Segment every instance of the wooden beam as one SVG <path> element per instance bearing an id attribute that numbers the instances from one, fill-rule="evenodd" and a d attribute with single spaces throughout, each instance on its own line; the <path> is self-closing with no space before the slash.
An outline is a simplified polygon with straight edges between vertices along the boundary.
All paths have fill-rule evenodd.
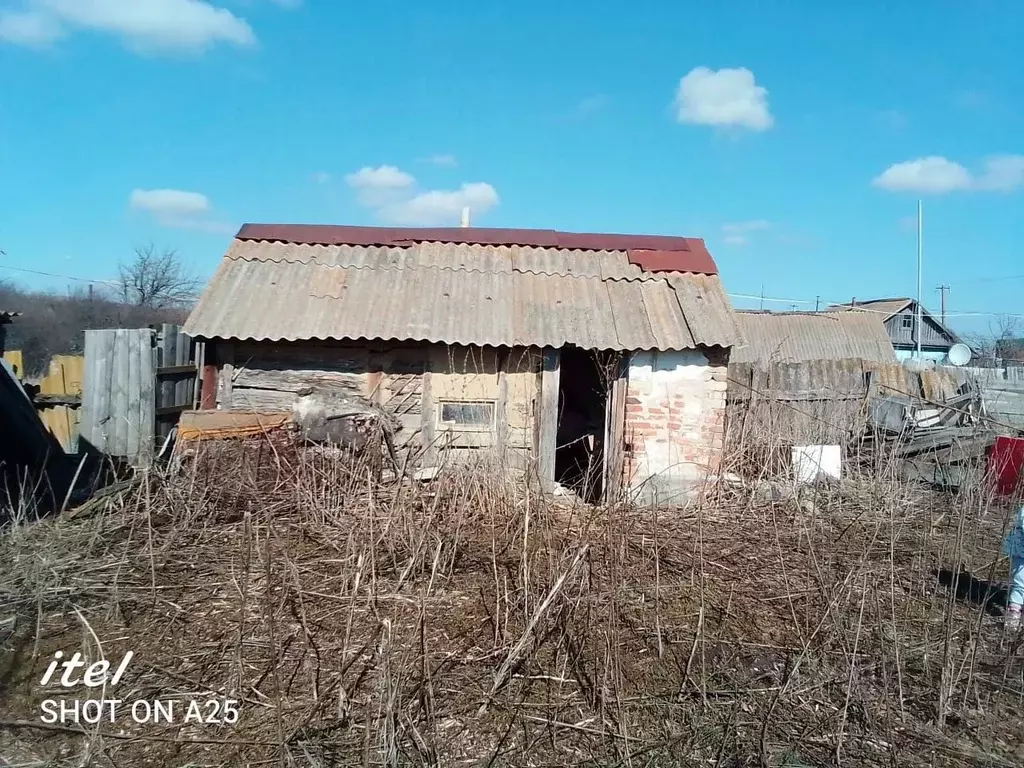
<path id="1" fill-rule="evenodd" d="M 156 369 L 156 373 L 157 377 L 162 378 L 183 375 L 195 374 L 197 369 L 195 364 L 188 364 L 186 365 L 180 365 L 162 366 Z"/>
<path id="2" fill-rule="evenodd" d="M 555 480 L 555 455 L 557 443 L 559 387 L 560 373 L 560 352 L 556 349 L 546 347 L 543 351 L 541 371 L 541 387 L 538 419 L 538 472 L 542 484 L 551 485 Z"/>
<path id="3" fill-rule="evenodd" d="M 495 452 L 503 464 L 508 452 L 509 432 L 508 407 L 508 383 L 506 370 L 508 357 L 507 350 L 499 353 L 497 359 L 498 393 L 495 411 Z"/>
<path id="4" fill-rule="evenodd" d="M 180 404 L 178 405 L 165 406 L 156 408 L 155 414 L 157 417 L 181 413 L 182 411 L 191 410 L 190 404 Z"/>
<path id="5" fill-rule="evenodd" d="M 436 465 L 437 459 L 437 454 L 435 420 L 435 406 L 432 394 L 431 372 L 429 368 L 433 360 L 428 358 L 428 370 L 423 373 L 421 392 L 421 437 L 423 446 L 422 465 L 428 467 Z"/>
<path id="6" fill-rule="evenodd" d="M 605 500 L 610 501 L 616 498 L 620 490 L 622 480 L 625 448 L 625 404 L 627 392 L 629 361 L 629 354 L 621 354 L 616 361 L 616 377 L 611 383 L 608 394 L 605 429 L 603 493 Z"/>
<path id="7" fill-rule="evenodd" d="M 207 410 L 216 409 L 217 401 L 217 381 L 216 348 L 212 342 L 205 342 L 200 380 L 200 409 Z"/>
<path id="8" fill-rule="evenodd" d="M 233 400 L 233 390 L 235 374 L 234 357 L 234 344 L 224 344 L 218 347 L 218 360 L 221 364 L 218 398 L 220 406 L 225 409 L 231 409 Z"/>

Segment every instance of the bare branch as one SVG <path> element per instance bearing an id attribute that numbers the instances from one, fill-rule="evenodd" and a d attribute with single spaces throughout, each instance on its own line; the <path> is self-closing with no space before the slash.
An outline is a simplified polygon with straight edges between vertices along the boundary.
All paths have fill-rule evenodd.
<path id="1" fill-rule="evenodd" d="M 125 304 L 156 309 L 183 309 L 194 303 L 201 286 L 199 279 L 187 272 L 175 250 L 156 251 L 153 245 L 135 249 L 135 257 L 131 262 L 119 264 L 119 271 L 117 291 L 119 299 Z"/>

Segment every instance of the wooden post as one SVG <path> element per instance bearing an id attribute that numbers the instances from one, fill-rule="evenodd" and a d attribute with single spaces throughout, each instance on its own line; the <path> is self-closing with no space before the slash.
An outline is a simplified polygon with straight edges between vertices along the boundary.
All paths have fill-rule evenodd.
<path id="1" fill-rule="evenodd" d="M 619 492 L 623 473 L 623 462 L 625 446 L 625 404 L 627 393 L 629 362 L 629 354 L 622 354 L 617 358 L 615 368 L 616 376 L 609 388 L 606 412 L 603 477 L 603 494 L 606 501 L 614 500 Z"/>
<path id="2" fill-rule="evenodd" d="M 204 342 L 204 358 L 202 362 L 201 376 L 200 409 L 207 410 L 216 409 L 217 385 L 216 346 L 210 342 Z"/>
<path id="3" fill-rule="evenodd" d="M 421 436 L 423 448 L 421 463 L 423 467 L 435 466 L 437 461 L 437 453 L 435 423 L 435 405 L 432 395 L 431 371 L 432 359 L 428 357 L 425 370 L 422 375 L 421 398 Z"/>
<path id="4" fill-rule="evenodd" d="M 558 349 L 546 348 L 542 351 L 541 384 L 538 430 L 538 474 L 543 485 L 552 485 L 555 481 L 555 462 L 557 442 L 560 365 L 560 354 Z"/>
<path id="5" fill-rule="evenodd" d="M 218 401 L 221 408 L 226 409 L 232 409 L 232 394 L 235 371 L 234 360 L 234 346 L 230 344 L 222 344 L 218 349 L 218 360 L 221 364 Z"/>
<path id="6" fill-rule="evenodd" d="M 508 448 L 509 439 L 508 406 L 508 391 L 507 370 L 509 354 L 507 350 L 499 350 L 496 356 L 498 392 L 495 411 L 495 454 L 502 465 L 510 455 Z"/>

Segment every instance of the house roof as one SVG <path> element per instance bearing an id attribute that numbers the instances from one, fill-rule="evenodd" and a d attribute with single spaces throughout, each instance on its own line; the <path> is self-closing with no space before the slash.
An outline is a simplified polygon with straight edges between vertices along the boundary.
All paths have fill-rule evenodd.
<path id="1" fill-rule="evenodd" d="M 848 303 L 831 305 L 826 308 L 826 312 L 849 310 L 854 309 L 866 311 L 872 311 L 882 315 L 884 320 L 902 311 L 915 302 L 910 298 L 884 298 L 875 300 L 858 301 L 854 304 Z"/>
<path id="2" fill-rule="evenodd" d="M 698 238 L 580 234 L 549 231 L 477 229 L 410 229 L 248 224 L 241 228 L 184 327 L 195 337 L 286 341 L 338 339 L 375 339 L 497 346 L 560 346 L 571 344 L 592 349 L 685 349 L 700 346 L 734 346 L 739 336 L 712 257 Z"/>
<path id="3" fill-rule="evenodd" d="M 0 310 L 0 324 L 10 323 L 14 318 L 22 315 L 21 311 L 16 311 Z"/>
<path id="4" fill-rule="evenodd" d="M 886 298 L 863 301 L 857 301 L 855 305 L 851 303 L 832 305 L 826 308 L 825 312 L 834 312 L 853 311 L 878 314 L 885 321 L 917 304 L 915 299 L 904 297 L 902 298 Z M 955 344 L 960 340 L 958 335 L 921 305 L 922 316 L 932 323 Z"/>
<path id="5" fill-rule="evenodd" d="M 876 362 L 896 362 L 895 353 L 880 315 L 860 312 L 784 312 L 738 311 L 735 315 L 746 344 L 734 348 L 730 356 L 730 362 L 766 364 L 818 360 L 837 360 L 860 359 Z"/>

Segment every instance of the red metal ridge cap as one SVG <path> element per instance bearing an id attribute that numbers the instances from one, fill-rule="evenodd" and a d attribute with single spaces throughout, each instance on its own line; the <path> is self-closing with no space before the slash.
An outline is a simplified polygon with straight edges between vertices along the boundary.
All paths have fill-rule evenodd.
<path id="1" fill-rule="evenodd" d="M 647 271 L 675 271 L 717 274 L 717 268 L 702 239 L 669 236 L 586 233 L 570 233 L 548 230 L 479 228 L 402 228 L 311 225 L 244 224 L 235 239 L 287 242 L 299 244 L 408 247 L 419 242 L 432 242 L 483 245 L 515 245 L 573 250 L 590 250 L 627 251 L 630 262 Z"/>

